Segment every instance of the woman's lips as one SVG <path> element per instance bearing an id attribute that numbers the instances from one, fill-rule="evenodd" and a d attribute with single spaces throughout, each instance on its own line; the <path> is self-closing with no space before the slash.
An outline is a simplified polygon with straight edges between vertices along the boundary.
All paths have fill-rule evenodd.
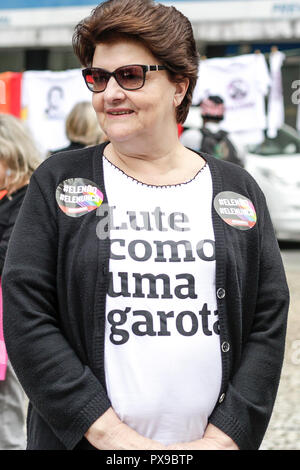
<path id="1" fill-rule="evenodd" d="M 134 111 L 130 109 L 108 109 L 106 112 L 107 115 L 115 117 L 116 116 L 122 116 L 132 114 Z"/>

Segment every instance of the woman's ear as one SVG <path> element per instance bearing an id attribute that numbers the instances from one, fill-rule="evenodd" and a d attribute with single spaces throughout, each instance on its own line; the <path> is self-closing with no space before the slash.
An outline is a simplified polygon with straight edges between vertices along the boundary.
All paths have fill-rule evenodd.
<path id="1" fill-rule="evenodd" d="M 187 78 L 178 79 L 178 80 L 179 81 L 175 82 L 175 86 L 174 103 L 175 107 L 178 107 L 182 102 L 185 96 L 189 86 L 189 79 Z"/>

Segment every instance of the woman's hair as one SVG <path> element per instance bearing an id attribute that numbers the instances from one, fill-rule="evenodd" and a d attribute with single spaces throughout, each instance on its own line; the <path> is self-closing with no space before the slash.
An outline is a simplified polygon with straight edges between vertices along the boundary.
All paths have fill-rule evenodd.
<path id="1" fill-rule="evenodd" d="M 103 141 L 104 139 L 104 134 L 100 127 L 93 107 L 91 103 L 87 102 L 80 102 L 75 105 L 69 114 L 66 121 L 66 133 L 69 140 L 73 142 L 79 142 L 85 144 L 86 146 L 95 145 Z"/>
<path id="2" fill-rule="evenodd" d="M 196 46 L 190 21 L 180 12 L 172 6 L 168 7 L 150 0 L 108 0 L 99 5 L 92 11 L 91 15 L 83 20 L 76 26 L 73 38 L 73 48 L 82 65 L 86 67 L 91 66 L 96 45 L 122 35 L 128 36 L 143 43 L 160 62 L 167 68 L 170 80 L 175 82 L 185 78 L 189 78 L 189 86 L 183 102 L 177 107 L 176 118 L 178 123 L 183 123 L 187 116 L 192 100 L 192 95 L 197 79 L 199 57 Z"/>
<path id="3" fill-rule="evenodd" d="M 31 175 L 41 162 L 41 158 L 33 140 L 25 124 L 20 119 L 9 114 L 4 114 L 0 113 L 0 161 L 6 166 L 8 171 L 7 182 L 4 186 L 9 195 L 13 190 L 17 189 L 27 182 Z"/>

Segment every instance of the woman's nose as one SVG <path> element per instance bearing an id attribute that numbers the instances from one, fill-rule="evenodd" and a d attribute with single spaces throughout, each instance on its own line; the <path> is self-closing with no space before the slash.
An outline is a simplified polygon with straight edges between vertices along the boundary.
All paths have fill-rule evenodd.
<path id="1" fill-rule="evenodd" d="M 125 95 L 125 91 L 118 83 L 115 78 L 115 77 L 112 76 L 108 81 L 106 88 L 103 93 L 104 95 L 104 99 L 108 101 L 112 100 L 112 101 L 116 100 L 120 100 L 124 99 Z"/>

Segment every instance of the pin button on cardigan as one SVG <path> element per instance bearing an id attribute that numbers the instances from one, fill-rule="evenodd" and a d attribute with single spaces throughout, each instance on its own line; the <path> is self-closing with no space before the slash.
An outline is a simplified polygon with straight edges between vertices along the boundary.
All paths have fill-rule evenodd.
<path id="1" fill-rule="evenodd" d="M 218 299 L 223 299 L 225 297 L 226 293 L 225 289 L 221 288 L 220 287 L 217 291 L 217 295 Z"/>

